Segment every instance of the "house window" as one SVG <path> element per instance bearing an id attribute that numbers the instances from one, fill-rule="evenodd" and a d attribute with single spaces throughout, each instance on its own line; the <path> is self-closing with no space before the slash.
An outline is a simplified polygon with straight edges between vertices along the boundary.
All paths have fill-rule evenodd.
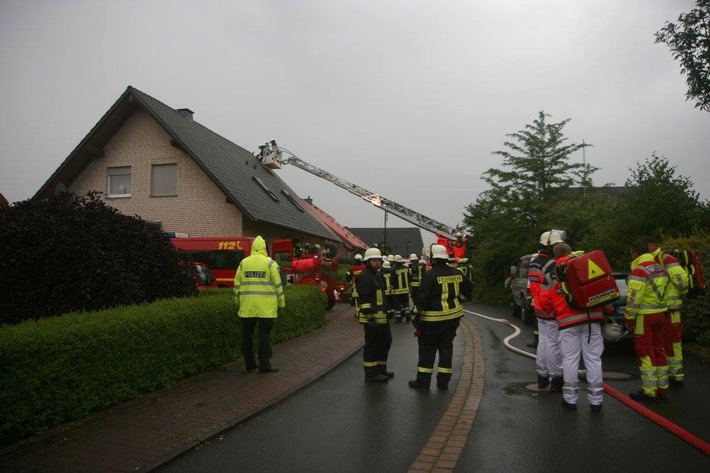
<path id="1" fill-rule="evenodd" d="M 252 179 L 270 196 L 272 200 L 278 202 L 279 200 L 275 193 L 269 189 L 263 181 L 259 178 L 253 175 Z"/>
<path id="2" fill-rule="evenodd" d="M 131 166 L 123 166 L 121 167 L 117 167 L 107 168 L 108 182 L 107 184 L 109 197 L 131 197 Z"/>
<path id="3" fill-rule="evenodd" d="M 162 164 L 160 165 L 153 165 L 151 172 L 151 196 L 173 196 L 177 195 L 177 164 Z"/>
<path id="4" fill-rule="evenodd" d="M 304 210 L 294 197 L 287 191 L 283 189 L 282 188 L 281 193 L 285 195 L 290 202 L 301 212 L 304 212 Z"/>

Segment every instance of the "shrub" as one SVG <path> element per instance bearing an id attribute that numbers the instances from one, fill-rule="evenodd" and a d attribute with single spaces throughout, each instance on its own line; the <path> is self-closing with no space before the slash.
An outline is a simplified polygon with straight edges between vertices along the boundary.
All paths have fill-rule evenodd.
<path id="1" fill-rule="evenodd" d="M 148 392 L 171 385 L 188 376 L 235 359 L 241 355 L 241 329 L 232 290 L 222 289 L 194 298 L 178 298 L 96 312 L 80 312 L 0 328 L 0 406 L 0 444 L 5 444 L 63 422 L 77 419 L 95 411 Z M 286 288 L 287 307 L 280 315 L 272 333 L 272 342 L 277 343 L 314 331 L 325 323 L 324 294 L 315 286 L 290 286 Z"/>
<path id="2" fill-rule="evenodd" d="M 114 307 L 153 301 L 157 299 L 196 294 L 191 264 L 185 255 L 177 252 L 168 238 L 139 218 L 123 215 L 103 202 L 98 193 L 92 192 L 84 196 L 64 193 L 45 200 L 28 200 L 14 204 L 9 210 L 0 211 L 0 288 L 0 324 L 14 324 L 23 320 L 54 316 L 78 310 L 94 311 Z"/>

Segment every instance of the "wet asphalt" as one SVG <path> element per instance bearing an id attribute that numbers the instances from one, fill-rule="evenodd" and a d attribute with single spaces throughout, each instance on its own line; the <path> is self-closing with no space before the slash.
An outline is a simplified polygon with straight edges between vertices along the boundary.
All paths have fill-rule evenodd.
<path id="1" fill-rule="evenodd" d="M 406 472 L 428 439 L 451 399 L 462 363 L 463 341 L 460 328 L 454 344 L 454 375 L 449 391 L 441 391 L 434 386 L 428 391 L 412 390 L 406 383 L 416 375 L 417 344 L 410 324 L 392 324 L 393 340 L 388 369 L 395 371 L 395 378 L 387 383 L 364 383 L 361 353 L 357 354 L 317 381 L 220 437 L 162 467 L 159 471 L 174 472 Z M 534 391 L 535 375 L 534 360 L 506 350 L 502 340 L 513 332 L 509 326 L 475 316 L 471 312 L 508 320 L 520 327 L 524 332 L 511 342 L 522 350 L 532 338 L 532 328 L 509 316 L 505 308 L 466 303 L 466 319 L 476 327 L 484 347 L 485 365 L 484 393 L 464 450 L 454 471 L 556 472 L 561 471 L 710 471 L 710 457 L 613 398 L 606 396 L 602 413 L 591 413 L 582 390 L 577 412 L 566 411 L 560 406 L 561 395 Z M 686 361 L 686 387 L 671 391 L 669 401 L 650 406 L 653 410 L 706 441 L 710 441 L 710 366 L 688 357 Z M 606 383 L 625 394 L 640 387 L 630 339 L 607 346 L 603 360 Z"/>

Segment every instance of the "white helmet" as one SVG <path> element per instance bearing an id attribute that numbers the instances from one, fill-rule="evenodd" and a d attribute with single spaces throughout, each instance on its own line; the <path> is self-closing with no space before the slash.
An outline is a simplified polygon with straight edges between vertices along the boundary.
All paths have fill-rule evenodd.
<path id="1" fill-rule="evenodd" d="M 401 255 L 398 254 L 394 256 L 394 262 L 399 263 L 403 263 L 404 261 Z"/>
<path id="2" fill-rule="evenodd" d="M 463 236 L 462 233 L 457 231 L 455 234 L 455 237 L 459 238 Z"/>
<path id="3" fill-rule="evenodd" d="M 371 259 L 382 259 L 382 256 L 380 250 L 376 248 L 368 248 L 365 252 L 363 261 L 367 261 Z"/>
<path id="4" fill-rule="evenodd" d="M 607 340 L 611 342 L 615 342 L 621 339 L 626 333 L 626 331 L 623 326 L 615 322 L 609 322 L 602 325 L 602 336 Z"/>
<path id="5" fill-rule="evenodd" d="M 558 230 L 552 229 L 541 234 L 539 243 L 544 246 L 551 246 L 555 244 L 564 242 L 566 238 L 566 232 L 562 230 Z"/>
<path id="6" fill-rule="evenodd" d="M 386 269 L 390 269 L 391 267 L 391 265 L 389 261 L 388 260 L 384 260 L 382 266 L 382 267 Z"/>
<path id="7" fill-rule="evenodd" d="M 440 259 L 447 260 L 448 262 L 449 256 L 446 249 L 443 245 L 442 245 L 435 244 L 431 246 L 431 259 Z"/>
<path id="8" fill-rule="evenodd" d="M 353 258 L 355 262 L 356 261 L 359 262 L 363 260 L 363 256 L 361 254 L 357 253 L 356 253 Z"/>
<path id="9" fill-rule="evenodd" d="M 418 258 L 416 254 L 412 253 L 411 255 L 410 253 L 409 259 L 412 260 L 418 260 Z"/>
<path id="10" fill-rule="evenodd" d="M 390 254 L 388 254 L 386 259 L 391 262 L 394 261 L 394 255 Z"/>

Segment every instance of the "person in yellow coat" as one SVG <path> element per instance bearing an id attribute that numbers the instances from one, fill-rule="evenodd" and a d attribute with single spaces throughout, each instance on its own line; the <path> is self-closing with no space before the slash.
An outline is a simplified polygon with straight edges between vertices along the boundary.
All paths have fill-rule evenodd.
<path id="1" fill-rule="evenodd" d="M 239 307 L 239 317 L 242 323 L 242 348 L 245 362 L 244 371 L 248 373 L 258 369 L 259 373 L 267 373 L 279 371 L 270 364 L 272 354 L 270 335 L 279 311 L 285 307 L 285 297 L 278 264 L 267 255 L 265 240 L 258 235 L 252 243 L 251 255 L 241 261 L 236 273 L 234 281 L 234 289 L 235 299 Z M 253 339 L 257 323 L 259 327 L 258 366 L 254 354 Z"/>

